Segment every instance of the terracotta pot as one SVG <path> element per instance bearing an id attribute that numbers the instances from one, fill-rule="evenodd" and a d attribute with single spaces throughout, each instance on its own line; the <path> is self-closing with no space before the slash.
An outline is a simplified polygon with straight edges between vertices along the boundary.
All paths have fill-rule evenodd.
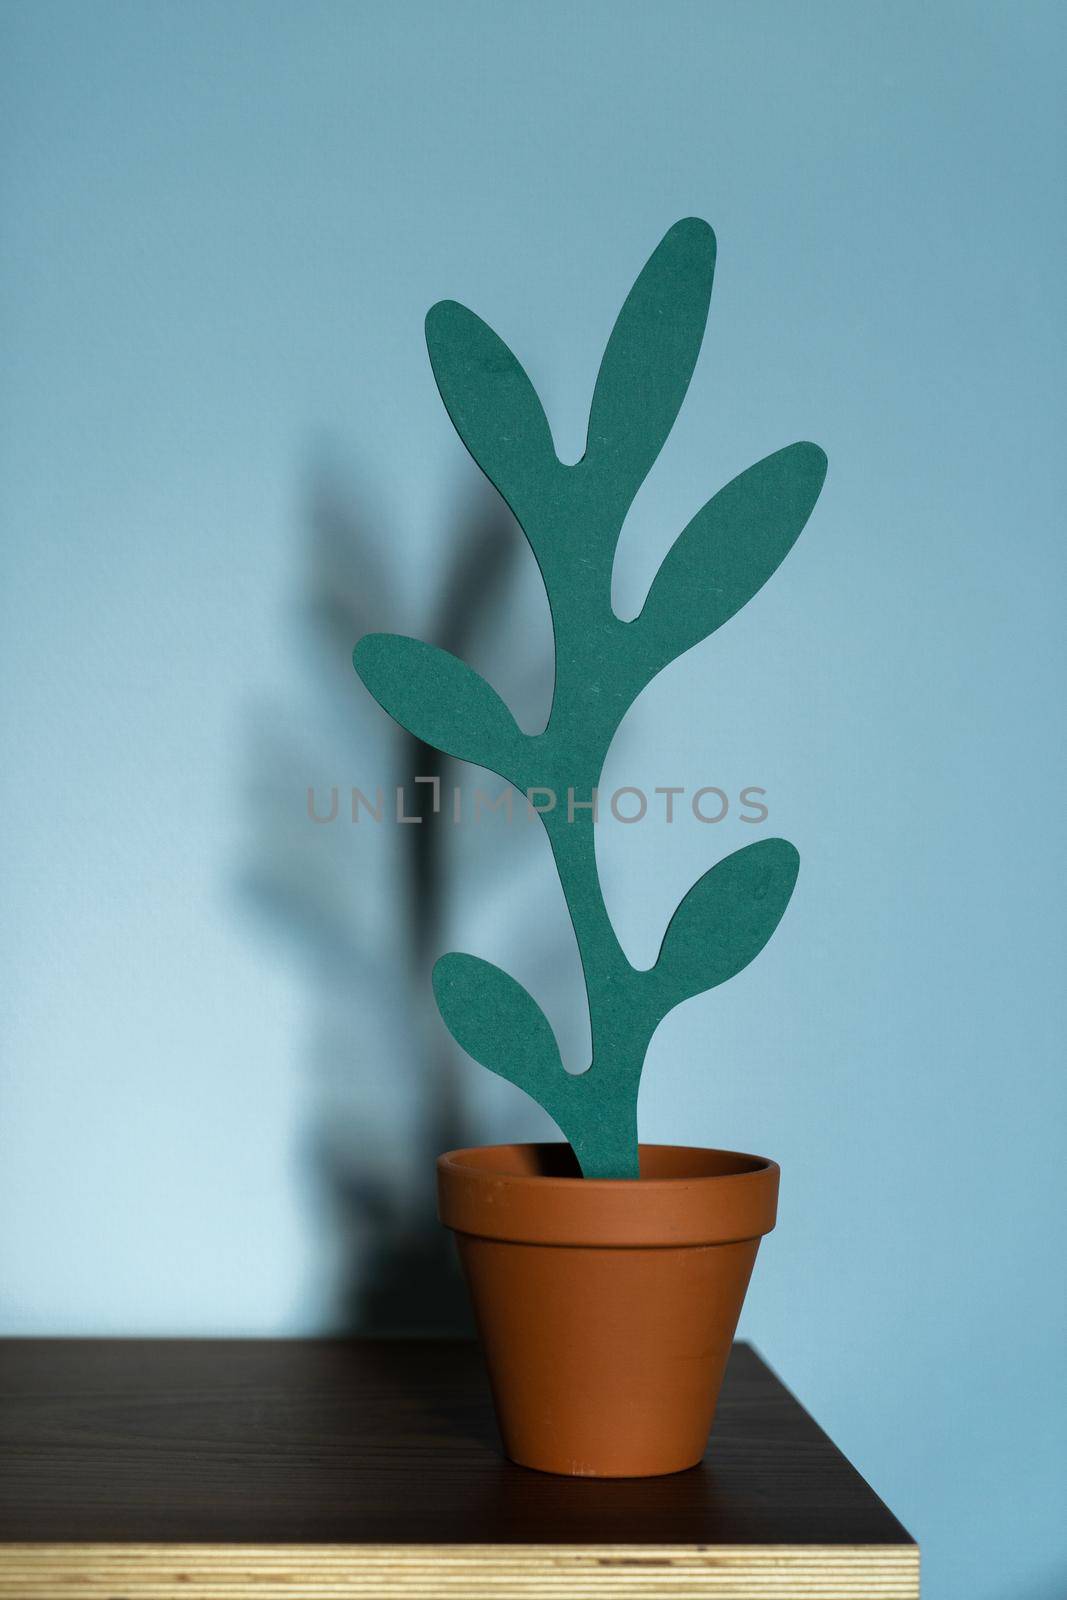
<path id="1" fill-rule="evenodd" d="M 454 1232 L 476 1315 L 506 1454 L 521 1465 L 559 1474 L 605 1477 L 653 1476 L 688 1469 L 704 1454 L 730 1346 L 761 1237 L 774 1227 L 780 1169 L 771 1160 L 725 1151 L 662 1145 L 640 1145 L 640 1181 L 581 1179 L 569 1145 L 519 1144 L 453 1151 L 437 1159 L 439 1218 Z"/>

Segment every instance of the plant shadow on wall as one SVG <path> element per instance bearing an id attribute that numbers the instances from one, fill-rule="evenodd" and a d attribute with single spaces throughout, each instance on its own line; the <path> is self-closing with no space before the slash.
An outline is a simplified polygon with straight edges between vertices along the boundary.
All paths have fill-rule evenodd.
<path id="1" fill-rule="evenodd" d="M 329 1235 L 330 1331 L 377 1334 L 469 1332 L 470 1316 L 450 1239 L 435 1215 L 434 1162 L 440 1151 L 477 1143 L 494 1129 L 477 1068 L 460 1055 L 435 1014 L 429 974 L 451 937 L 447 927 L 459 878 L 474 897 L 507 906 L 528 880 L 544 879 L 538 828 L 511 828 L 506 850 L 486 853 L 484 836 L 465 847 L 466 828 L 451 824 L 448 799 L 460 775 L 451 759 L 382 719 L 351 675 L 351 641 L 368 631 L 410 625 L 456 655 L 516 661 L 508 639 L 537 632 L 537 578 L 524 563 L 521 532 L 499 497 L 472 468 L 438 544 L 448 561 L 420 618 L 411 617 L 411 556 L 367 485 L 326 458 L 311 468 L 302 523 L 296 639 L 308 686 L 295 704 L 262 706 L 254 713 L 249 744 L 251 844 L 238 884 L 245 904 L 277 933 L 306 978 L 313 1020 L 309 1062 L 314 1095 L 307 1141 L 313 1186 Z M 544 659 L 508 684 L 509 697 L 531 724 L 543 719 L 551 691 L 550 637 L 546 613 Z M 561 902 L 557 921 L 542 918 L 539 977 L 548 990 L 578 979 L 566 970 L 570 950 Z M 357 786 L 373 802 L 382 790 L 384 818 L 352 821 L 351 794 Z M 393 801 L 399 785 L 414 823 L 398 825 Z M 523 1130 L 531 1137 L 554 1136 L 548 1120 L 534 1119 Z M 434 813 L 434 786 L 414 778 L 439 779 L 442 810 Z"/>

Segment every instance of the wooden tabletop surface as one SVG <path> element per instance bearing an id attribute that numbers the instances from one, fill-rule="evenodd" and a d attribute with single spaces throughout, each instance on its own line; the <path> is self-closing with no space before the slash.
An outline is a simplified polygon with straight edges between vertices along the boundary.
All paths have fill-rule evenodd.
<path id="1" fill-rule="evenodd" d="M 830 1587 L 801 1591 L 845 1596 L 854 1571 L 857 1596 L 918 1594 L 917 1548 L 888 1509 L 750 1346 L 734 1347 L 707 1456 L 701 1467 L 663 1479 L 611 1481 L 563 1479 L 524 1470 L 502 1459 L 478 1347 L 462 1341 L 144 1340 L 0 1340 L 0 1595 L 222 1593 L 263 1595 L 354 1594 L 471 1595 L 550 1594 L 795 1594 L 803 1572 L 825 1569 Z M 759 1570 L 757 1587 L 731 1587 L 745 1563 Z"/>

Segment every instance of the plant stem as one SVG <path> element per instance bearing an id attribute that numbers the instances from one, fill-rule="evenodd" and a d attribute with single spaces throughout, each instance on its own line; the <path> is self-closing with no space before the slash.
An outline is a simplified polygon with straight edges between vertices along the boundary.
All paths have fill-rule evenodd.
<path id="1" fill-rule="evenodd" d="M 556 676 L 548 728 L 526 746 L 530 767 L 540 775 L 522 788 L 544 785 L 557 797 L 553 810 L 541 812 L 573 925 L 583 969 L 591 1029 L 592 1059 L 585 1073 L 568 1074 L 557 1101 L 550 1109 L 575 1151 L 585 1177 L 638 1178 L 637 1093 L 646 1049 L 660 1017 L 648 975 L 633 969 L 619 943 L 605 905 L 596 862 L 594 797 L 613 734 L 639 691 L 626 628 L 610 610 L 611 539 L 582 572 L 582 583 L 545 580 L 552 599 Z"/>
<path id="2" fill-rule="evenodd" d="M 619 943 L 605 905 L 596 864 L 593 812 L 575 807 L 571 818 L 564 795 L 559 806 L 543 816 L 577 940 L 587 994 L 592 1042 L 592 1061 L 586 1072 L 570 1076 L 559 1107 L 561 1123 L 587 1177 L 637 1178 L 638 1174 L 637 1101 L 641 1070 L 647 1045 L 659 1019 L 645 1000 L 645 975 L 632 968 Z M 575 801 L 589 799 L 589 793 L 575 790 Z"/>

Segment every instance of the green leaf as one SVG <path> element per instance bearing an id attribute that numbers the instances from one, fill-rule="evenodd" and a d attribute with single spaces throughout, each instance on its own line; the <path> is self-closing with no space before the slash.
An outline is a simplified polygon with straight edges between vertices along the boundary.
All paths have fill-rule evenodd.
<path id="1" fill-rule="evenodd" d="M 497 966 L 469 954 L 451 953 L 440 958 L 433 969 L 433 988 L 438 1008 L 456 1043 L 479 1063 L 521 1088 L 552 1114 L 552 1108 L 568 1083 L 553 1030 L 540 1007 L 524 987 Z"/>
<path id="2" fill-rule="evenodd" d="M 653 971 L 661 981 L 670 1007 L 729 980 L 755 959 L 772 936 L 789 902 L 799 872 L 799 856 L 793 844 L 777 838 L 757 842 L 732 854 L 711 868 L 688 892 L 670 921 Z"/>
<path id="3" fill-rule="evenodd" d="M 634 641 L 647 663 L 650 676 L 714 632 L 752 598 L 780 565 L 800 534 L 818 498 L 828 466 L 824 452 L 816 445 L 802 441 L 767 457 L 732 480 L 703 507 L 678 538 L 660 568 L 639 617 L 632 623 Z"/>
<path id="4" fill-rule="evenodd" d="M 368 634 L 358 643 L 353 656 L 356 672 L 381 706 L 414 736 L 454 757 L 481 765 L 507 776 L 524 738 L 505 703 L 482 677 L 453 654 L 418 640 L 394 634 Z"/>
<path id="5" fill-rule="evenodd" d="M 529 535 L 531 523 L 535 529 L 558 493 L 566 470 L 557 458 L 545 413 L 528 376 L 508 347 L 484 321 L 456 301 L 442 301 L 432 307 L 426 318 L 426 339 L 434 375 L 450 418 L 472 456 L 502 495 Z"/>
<path id="6" fill-rule="evenodd" d="M 708 313 L 716 255 L 715 237 L 709 225 L 696 217 L 680 221 L 669 230 L 641 272 L 622 307 L 605 351 L 592 401 L 584 464 L 618 511 L 625 512 L 666 441 L 683 402 L 701 346 Z"/>

